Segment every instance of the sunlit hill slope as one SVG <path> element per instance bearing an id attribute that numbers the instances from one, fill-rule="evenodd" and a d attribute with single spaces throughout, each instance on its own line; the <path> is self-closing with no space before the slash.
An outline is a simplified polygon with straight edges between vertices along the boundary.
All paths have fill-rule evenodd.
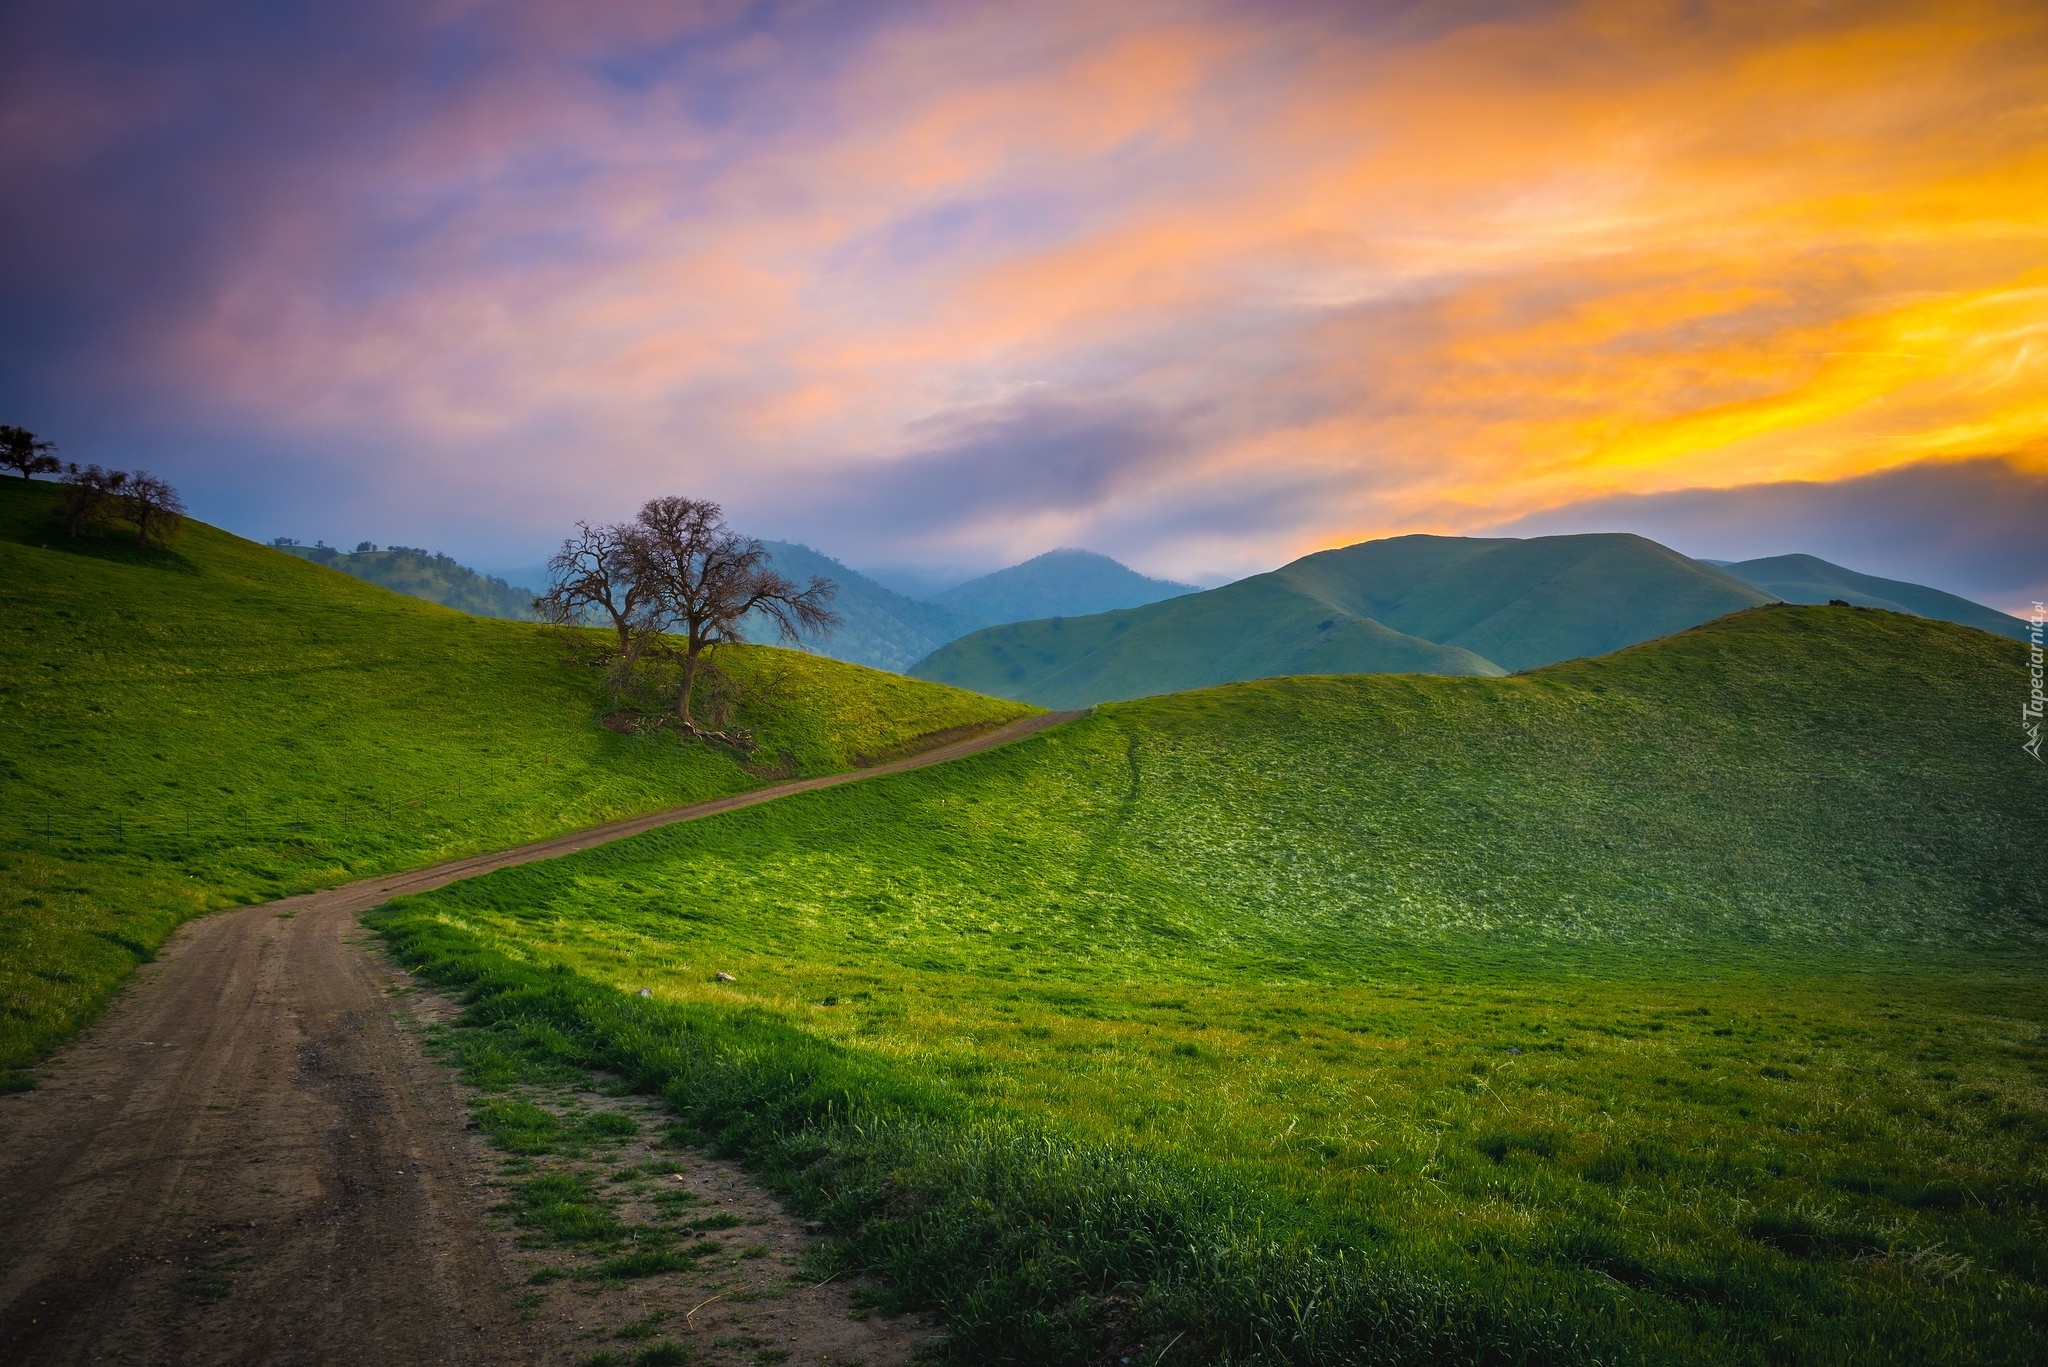
<path id="1" fill-rule="evenodd" d="M 402 596 L 195 522 L 171 551 L 140 551 L 125 529 L 72 541 L 55 526 L 56 486 L 0 480 L 0 842 L 8 906 L 0 925 L 0 1066 L 18 1066 L 78 1023 L 178 920 L 197 911 L 517 843 L 621 816 L 760 785 L 772 774 L 840 771 L 934 731 L 1009 718 L 1029 709 L 796 652 L 750 647 L 730 657 L 751 698 L 739 720 L 756 728 L 766 766 L 751 770 L 722 748 L 606 730 L 594 671 L 564 666 L 564 644 L 537 625 L 479 618 Z"/>
<path id="2" fill-rule="evenodd" d="M 662 1090 L 697 1132 L 758 1164 L 911 1302 L 946 1314 L 953 1362 L 1094 1363 L 1108 1342 L 1147 1362 L 2026 1364 L 2048 1324 L 2048 1267 L 2039 1237 L 2048 1135 L 2048 907 L 2032 853 L 2048 775 L 2019 749 L 2017 643 L 1962 627 L 1858 608 L 1764 606 L 1614 653 L 1509 677 L 1369 676 L 1267 680 L 1110 706 L 1028 743 L 937 769 L 798 799 L 405 900 L 378 918 L 402 953 L 481 998 L 473 1057 L 564 1056 Z"/>

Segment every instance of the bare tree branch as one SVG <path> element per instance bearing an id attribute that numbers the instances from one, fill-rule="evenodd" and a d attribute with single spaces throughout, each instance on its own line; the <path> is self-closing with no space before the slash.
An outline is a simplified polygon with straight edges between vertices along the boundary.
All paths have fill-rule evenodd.
<path id="1" fill-rule="evenodd" d="M 631 666 L 652 626 L 651 596 L 636 576 L 637 558 L 632 547 L 634 527 L 598 526 L 578 522 L 576 534 L 566 540 L 548 563 L 551 587 L 532 604 L 538 619 L 563 624 L 581 622 L 592 609 L 603 612 L 618 636 L 618 658 Z"/>
<path id="2" fill-rule="evenodd" d="M 73 463 L 67 467 L 64 478 L 68 493 L 59 513 L 69 536 L 76 537 L 88 530 L 102 527 L 121 511 L 121 503 L 128 477 L 125 472 L 105 469 L 94 464 L 81 467 Z"/>
<path id="3" fill-rule="evenodd" d="M 826 631 L 840 622 L 827 606 L 836 593 L 835 584 L 814 575 L 803 589 L 771 568 L 765 547 L 728 529 L 717 503 L 676 497 L 651 499 L 641 510 L 626 541 L 634 558 L 634 580 L 648 591 L 658 625 L 684 638 L 681 680 L 675 707 L 676 719 L 685 730 L 696 730 L 691 711 L 693 695 L 708 654 L 723 644 L 744 642 L 743 621 L 757 610 L 774 623 L 780 638 L 795 643 L 803 634 Z"/>
<path id="4" fill-rule="evenodd" d="M 167 546 L 181 532 L 185 518 L 185 510 L 179 495 L 167 481 L 143 471 L 135 471 L 126 481 L 124 496 L 127 514 L 136 527 L 140 544 Z"/>

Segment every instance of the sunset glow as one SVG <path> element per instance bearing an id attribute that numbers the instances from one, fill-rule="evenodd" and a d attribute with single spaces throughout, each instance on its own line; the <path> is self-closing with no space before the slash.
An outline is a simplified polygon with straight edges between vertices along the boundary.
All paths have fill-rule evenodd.
<path id="1" fill-rule="evenodd" d="M 454 533 L 481 547 L 541 545 L 565 516 L 608 516 L 671 488 L 722 498 L 746 525 L 851 558 L 995 563 L 1059 545 L 1089 545 L 1178 577 L 1241 574 L 1318 547 L 1401 531 L 1475 531 L 1594 499 L 1799 481 L 1826 483 L 1994 457 L 2023 490 L 2048 476 L 2048 9 L 2022 0 L 1979 4 L 962 5 L 750 10 L 739 6 L 454 4 L 105 43 L 77 13 L 9 18 L 11 78 L 0 148 L 47 213 L 8 216 L 8 299 L 41 336 L 9 338 L 9 409 L 126 449 L 178 430 L 184 477 L 257 534 L 343 510 L 337 535 Z M 2036 561 L 2001 589 L 2008 601 L 2047 575 Z"/>

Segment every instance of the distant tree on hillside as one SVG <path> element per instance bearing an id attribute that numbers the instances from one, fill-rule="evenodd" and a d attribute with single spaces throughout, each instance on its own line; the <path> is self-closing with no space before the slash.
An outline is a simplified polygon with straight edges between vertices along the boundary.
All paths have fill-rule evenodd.
<path id="1" fill-rule="evenodd" d="M 122 499 L 128 479 L 126 472 L 104 469 L 93 463 L 82 467 L 72 462 L 63 475 L 68 492 L 59 514 L 68 535 L 76 537 L 87 531 L 103 527 L 122 511 Z"/>
<path id="2" fill-rule="evenodd" d="M 804 632 L 825 631 L 840 621 L 827 607 L 837 590 L 829 580 L 815 574 L 803 588 L 772 569 L 762 543 L 729 530 L 717 503 L 668 496 L 649 501 L 621 538 L 631 558 L 632 581 L 649 605 L 652 624 L 682 636 L 681 676 L 674 707 L 675 718 L 684 731 L 697 734 L 691 706 L 701 675 L 716 668 L 712 657 L 719 645 L 743 642 L 742 621 L 756 611 L 774 623 L 781 638 L 795 643 Z"/>
<path id="3" fill-rule="evenodd" d="M 0 424 L 0 466 L 18 471 L 25 482 L 36 474 L 57 473 L 61 464 L 53 453 L 57 449 L 54 443 L 38 438 L 33 432 L 20 426 Z"/>
<path id="4" fill-rule="evenodd" d="M 551 586 L 532 603 L 535 616 L 542 621 L 568 625 L 582 621 L 592 609 L 603 613 L 618 636 L 617 659 L 630 664 L 646 634 L 652 629 L 651 596 L 636 578 L 636 557 L 632 548 L 634 529 L 630 526 L 596 526 L 579 521 L 576 531 L 547 562 Z"/>
<path id="5" fill-rule="evenodd" d="M 136 471 L 127 478 L 124 495 L 125 511 L 136 528 L 139 544 L 166 546 L 179 534 L 184 524 L 185 510 L 179 495 L 166 480 L 143 471 Z"/>

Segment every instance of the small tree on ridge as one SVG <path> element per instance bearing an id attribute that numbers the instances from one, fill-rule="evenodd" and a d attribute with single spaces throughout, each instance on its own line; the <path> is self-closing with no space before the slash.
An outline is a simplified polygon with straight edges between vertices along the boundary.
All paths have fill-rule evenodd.
<path id="1" fill-rule="evenodd" d="M 687 733 L 697 731 L 690 709 L 700 673 L 713 666 L 712 655 L 721 644 L 744 643 L 743 620 L 758 611 L 774 624 L 781 638 L 795 644 L 804 632 L 827 630 L 840 620 L 826 607 L 837 592 L 831 581 L 814 575 L 803 589 L 771 568 L 762 543 L 730 531 L 716 502 L 664 496 L 644 504 L 625 541 L 633 557 L 633 581 L 647 594 L 656 624 L 683 636 L 680 679 L 674 716 Z"/>
<path id="2" fill-rule="evenodd" d="M 124 494 L 126 510 L 137 531 L 140 545 L 167 546 L 183 528 L 185 510 L 179 495 L 166 480 L 143 471 L 136 471 L 127 478 Z"/>
<path id="3" fill-rule="evenodd" d="M 104 469 L 93 463 L 83 467 L 73 463 L 67 467 L 64 477 L 68 492 L 59 513 L 69 536 L 77 537 L 87 530 L 103 526 L 119 512 L 128 477 L 124 471 Z"/>
<path id="4" fill-rule="evenodd" d="M 53 453 L 57 449 L 54 443 L 38 438 L 33 432 L 20 426 L 0 424 L 0 466 L 19 471 L 23 480 L 28 481 L 36 474 L 57 473 L 61 464 Z"/>

